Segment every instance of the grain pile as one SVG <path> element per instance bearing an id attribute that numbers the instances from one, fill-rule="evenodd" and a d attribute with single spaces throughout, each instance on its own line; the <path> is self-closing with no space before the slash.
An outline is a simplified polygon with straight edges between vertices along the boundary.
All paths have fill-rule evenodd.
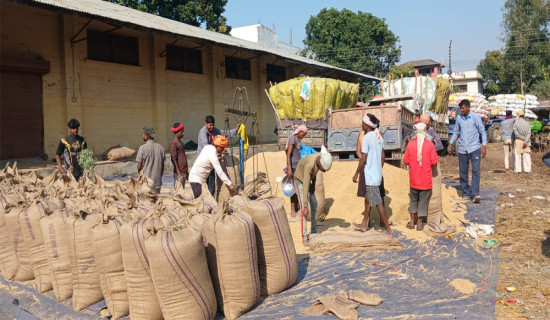
<path id="1" fill-rule="evenodd" d="M 357 184 L 353 183 L 352 177 L 357 167 L 358 161 L 335 161 L 329 171 L 324 174 L 327 218 L 318 225 L 319 232 L 355 232 L 352 223 L 361 221 L 364 207 L 364 199 L 356 197 L 357 189 Z M 407 229 L 406 225 L 410 217 L 408 208 L 409 204 L 409 179 L 407 171 L 388 164 L 385 164 L 383 170 L 386 192 L 386 210 L 389 218 L 393 223 L 392 229 L 399 231 L 407 238 L 423 242 L 430 238 L 425 233 Z M 276 183 L 276 178 L 284 176 L 283 169 L 286 165 L 286 156 L 283 150 L 278 152 L 267 152 L 256 155 L 254 160 L 257 164 L 257 170 L 263 172 L 267 171 L 269 179 L 275 185 L 272 191 L 274 195 L 283 197 L 280 188 L 280 183 Z M 463 227 L 458 219 L 464 221 L 465 207 L 460 205 L 462 201 L 455 189 L 443 185 L 442 190 L 443 212 L 450 220 L 444 217 L 444 223 L 456 225 L 458 232 L 463 231 Z M 299 217 L 293 218 L 289 217 L 291 229 L 298 254 L 309 252 L 309 248 L 302 246 L 300 221 Z M 245 162 L 245 175 L 253 173 L 252 157 Z M 378 212 L 374 208 L 371 212 L 371 218 L 375 220 L 378 229 L 379 223 Z M 290 212 L 290 201 L 285 197 L 285 206 L 287 213 Z"/>

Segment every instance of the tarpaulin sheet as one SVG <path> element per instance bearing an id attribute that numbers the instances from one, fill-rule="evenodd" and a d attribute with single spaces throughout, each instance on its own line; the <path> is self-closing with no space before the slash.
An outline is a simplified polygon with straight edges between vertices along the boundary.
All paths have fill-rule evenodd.
<path id="1" fill-rule="evenodd" d="M 243 319 L 261 318 L 270 319 L 288 319 L 305 318 L 301 313 L 321 296 L 356 289 L 379 294 L 385 301 L 377 307 L 358 306 L 360 318 L 393 319 L 494 319 L 498 267 L 498 248 L 477 248 L 471 239 L 458 235 L 454 240 L 443 238 L 436 239 L 420 244 L 394 231 L 399 240 L 403 243 L 404 249 L 399 251 L 360 253 L 336 253 L 300 255 L 298 279 L 295 285 L 284 292 L 268 297 L 242 316 Z M 52 292 L 40 294 L 29 285 L 5 281 L 0 275 L 0 314 L 13 318 L 20 314 L 20 319 L 100 319 L 99 311 L 106 303 L 102 301 L 79 313 L 72 312 L 71 300 L 60 303 L 56 302 Z M 456 204 L 467 208 L 466 219 L 471 222 L 490 224 L 494 223 L 494 209 L 500 192 L 493 190 L 481 190 L 482 204 Z M 450 284 L 454 279 L 465 279 L 475 284 L 477 288 L 473 294 L 465 294 L 458 291 Z M 167 188 L 170 181 L 164 181 Z M 453 186 L 457 184 L 446 182 Z"/>
<path id="2" fill-rule="evenodd" d="M 398 237 L 404 246 L 403 250 L 386 252 L 311 254 L 300 258 L 298 279 L 296 285 L 282 293 L 269 297 L 243 316 L 242 319 L 261 318 L 279 319 L 284 318 L 302 318 L 301 312 L 314 303 L 316 298 L 328 294 L 357 289 L 379 294 L 385 301 L 380 305 L 375 307 L 359 306 L 359 318 L 392 319 L 414 319 L 494 319 L 496 288 L 498 272 L 498 248 L 476 248 L 472 240 L 460 235 L 454 240 L 443 238 L 435 239 L 424 244 L 409 240 L 400 235 Z M 467 212 L 465 216 L 470 222 L 494 224 L 494 208 L 499 195 L 499 191 L 489 190 L 481 190 L 483 202 L 479 204 L 466 203 Z M 455 279 L 467 279 L 477 286 L 474 293 L 470 295 L 459 292 L 450 283 Z"/>

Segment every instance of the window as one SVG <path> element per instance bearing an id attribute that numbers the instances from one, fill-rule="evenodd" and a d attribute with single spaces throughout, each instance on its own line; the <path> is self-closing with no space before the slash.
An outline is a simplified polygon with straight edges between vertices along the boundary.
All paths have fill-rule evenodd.
<path id="1" fill-rule="evenodd" d="M 169 70 L 181 71 L 185 72 L 201 74 L 203 73 L 202 66 L 202 52 L 199 50 L 175 46 L 167 45 L 166 50 L 166 68 Z"/>
<path id="2" fill-rule="evenodd" d="M 246 59 L 242 59 L 229 57 L 226 56 L 225 61 L 225 69 L 226 77 L 229 78 L 247 80 L 251 80 L 251 70 L 250 61 Z"/>
<path id="3" fill-rule="evenodd" d="M 467 92 L 467 85 L 459 85 L 458 88 L 459 92 Z"/>
<path id="4" fill-rule="evenodd" d="M 109 62 L 131 65 L 139 65 L 139 59 L 138 38 L 123 36 L 102 32 L 87 30 L 87 51 L 88 59 Z"/>
<path id="5" fill-rule="evenodd" d="M 282 82 L 286 80 L 286 68 L 282 66 L 279 66 L 271 64 L 267 64 L 266 72 L 267 74 L 267 81 L 270 82 L 270 81 L 276 83 Z"/>
<path id="6" fill-rule="evenodd" d="M 434 67 L 426 67 L 422 68 L 419 68 L 418 71 L 419 74 L 425 76 L 430 75 L 432 74 L 434 69 L 432 68 Z"/>

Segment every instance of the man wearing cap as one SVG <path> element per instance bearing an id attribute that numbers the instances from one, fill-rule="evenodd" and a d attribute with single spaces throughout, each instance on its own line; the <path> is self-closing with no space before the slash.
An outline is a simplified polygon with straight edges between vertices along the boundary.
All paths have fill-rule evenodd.
<path id="1" fill-rule="evenodd" d="M 199 198 L 202 193 L 202 185 L 213 170 L 227 187 L 232 195 L 236 193 L 236 189 L 231 181 L 224 172 L 219 159 L 227 146 L 227 137 L 218 134 L 213 140 L 213 145 L 208 145 L 204 146 L 201 152 L 196 159 L 192 168 L 189 174 L 189 181 L 195 198 Z"/>
<path id="2" fill-rule="evenodd" d="M 384 226 L 387 233 L 391 235 L 392 231 L 386 215 L 384 204 L 381 196 L 379 187 L 382 180 L 382 166 L 384 159 L 383 149 L 384 141 L 378 129 L 379 121 L 374 115 L 366 113 L 363 119 L 362 126 L 363 130 L 367 132 L 362 140 L 362 144 L 361 157 L 357 168 L 352 180 L 357 183 L 361 171 L 364 171 L 366 188 L 363 218 L 362 222 L 359 224 L 354 223 L 354 227 L 365 233 L 369 228 L 371 207 L 376 207 L 379 213 L 381 222 Z"/>
<path id="3" fill-rule="evenodd" d="M 138 172 L 143 171 L 144 175 L 154 181 L 155 193 L 160 193 L 162 182 L 162 175 L 164 171 L 165 151 L 162 145 L 154 141 L 156 136 L 155 131 L 152 127 L 144 126 L 142 135 L 143 139 L 146 143 L 140 146 L 135 160 L 138 162 L 137 167 Z"/>
<path id="4" fill-rule="evenodd" d="M 315 190 L 316 176 L 319 171 L 326 172 L 331 168 L 332 162 L 332 156 L 327 151 L 324 145 L 322 146 L 320 154 L 316 153 L 308 155 L 300 159 L 294 173 L 294 182 L 302 216 L 302 230 L 303 244 L 307 246 L 309 243 L 309 236 L 307 232 L 307 218 L 311 216 L 311 226 L 310 233 L 317 233 L 317 216 L 316 218 L 317 201 L 315 195 Z M 309 203 L 311 206 L 311 213 L 309 209 Z"/>
<path id="5" fill-rule="evenodd" d="M 530 149 L 531 145 L 531 129 L 529 124 L 524 118 L 525 114 L 523 110 L 519 110 L 515 112 L 517 116 L 513 128 L 515 139 L 514 145 L 515 171 L 517 173 L 522 173 L 522 157 L 523 159 L 523 170 L 526 174 L 531 172 L 531 159 L 530 155 L 531 151 Z"/>
<path id="6" fill-rule="evenodd" d="M 480 183 L 480 170 L 481 158 L 485 157 L 486 153 L 487 135 L 481 117 L 477 114 L 470 111 L 470 100 L 464 99 L 459 103 L 461 114 L 457 115 L 453 134 L 447 149 L 450 155 L 452 146 L 458 139 L 458 149 L 459 165 L 460 183 L 463 194 L 463 198 L 471 199 L 475 203 L 481 202 L 481 196 L 479 195 Z M 472 177 L 471 184 L 469 184 L 469 171 L 470 161 L 472 165 Z M 480 135 L 482 144 L 480 147 Z"/>
<path id="7" fill-rule="evenodd" d="M 182 188 L 183 188 L 188 177 L 188 165 L 184 147 L 182 143 L 181 144 L 181 139 L 184 135 L 184 127 L 182 123 L 175 123 L 171 129 L 174 134 L 174 138 L 170 145 L 170 149 L 171 161 L 173 166 L 174 186 L 176 189 L 176 184 L 180 183 Z"/>
<path id="8" fill-rule="evenodd" d="M 83 149 L 87 149 L 87 144 L 84 138 L 78 135 L 80 124 L 77 119 L 71 118 L 67 124 L 70 134 L 61 140 L 56 151 L 56 160 L 59 170 L 62 174 L 66 174 L 66 170 L 71 170 L 71 172 L 77 181 L 83 175 L 82 169 L 78 162 L 77 157 Z M 63 156 L 63 164 L 61 158 L 62 154 Z"/>
<path id="9" fill-rule="evenodd" d="M 216 136 L 221 135 L 227 137 L 232 137 L 236 135 L 239 128 L 241 124 L 238 124 L 236 129 L 226 130 L 221 130 L 215 127 L 215 120 L 212 115 L 208 115 L 205 119 L 205 126 L 200 129 L 198 136 L 197 157 L 198 157 L 203 149 L 207 145 L 213 145 Z M 207 182 L 208 188 L 211 194 L 214 195 L 216 186 L 215 179 L 215 173 L 211 172 L 208 177 Z"/>

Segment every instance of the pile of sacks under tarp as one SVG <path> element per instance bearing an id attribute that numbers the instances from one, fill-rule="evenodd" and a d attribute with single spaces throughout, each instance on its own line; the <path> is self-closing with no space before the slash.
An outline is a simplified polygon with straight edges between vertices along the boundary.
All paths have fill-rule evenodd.
<path id="1" fill-rule="evenodd" d="M 278 293 L 293 285 L 297 277 L 297 262 L 295 249 L 282 199 L 269 196 L 269 188 L 259 188 L 264 192 L 251 197 L 247 194 L 238 195 L 219 205 L 204 187 L 203 196 L 194 200 L 190 189 L 178 189 L 168 196 L 159 196 L 153 193 L 153 182 L 144 176 L 123 182 L 115 181 L 113 186 L 107 187 L 103 179 L 86 175 L 78 182 L 70 175 L 62 175 L 56 172 L 42 179 L 34 173 L 21 176 L 16 167 L 7 165 L 0 173 L 0 270 L 3 277 L 11 281 L 31 281 L 39 292 L 53 291 L 58 302 L 72 298 L 73 310 L 80 311 L 104 298 L 114 320 L 129 314 L 132 319 L 179 319 L 196 318 L 213 319 L 219 309 L 227 319 L 235 319 L 251 308 L 261 297 Z"/>

